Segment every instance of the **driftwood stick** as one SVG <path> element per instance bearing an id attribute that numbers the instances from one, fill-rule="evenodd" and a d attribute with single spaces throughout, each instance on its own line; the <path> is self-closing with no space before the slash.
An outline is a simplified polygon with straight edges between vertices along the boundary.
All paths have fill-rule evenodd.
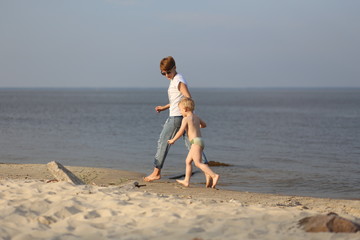
<path id="1" fill-rule="evenodd" d="M 56 180 L 60 181 L 64 181 L 72 183 L 76 185 L 84 185 L 85 183 L 76 176 L 69 170 L 59 163 L 55 161 L 54 161 L 47 163 L 47 168 L 56 179 Z"/>

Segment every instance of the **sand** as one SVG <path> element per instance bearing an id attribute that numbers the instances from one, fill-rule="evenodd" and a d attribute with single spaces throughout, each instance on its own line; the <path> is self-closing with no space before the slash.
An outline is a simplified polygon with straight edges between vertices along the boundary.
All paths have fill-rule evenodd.
<path id="1" fill-rule="evenodd" d="M 165 239 L 277 239 L 322 239 L 360 239 L 360 233 L 308 233 L 299 228 L 297 223 L 302 218 L 322 213 L 335 212 L 348 219 L 359 222 L 360 216 L 360 201 L 265 194 L 209 189 L 197 186 L 186 188 L 169 179 L 148 183 L 141 180 L 144 175 L 138 173 L 109 169 L 78 167 L 66 167 L 88 184 L 84 185 L 75 185 L 65 182 L 48 181 L 54 179 L 43 164 L 0 164 L 0 239 Z M 135 181 L 139 182 L 140 188 L 134 186 Z"/>

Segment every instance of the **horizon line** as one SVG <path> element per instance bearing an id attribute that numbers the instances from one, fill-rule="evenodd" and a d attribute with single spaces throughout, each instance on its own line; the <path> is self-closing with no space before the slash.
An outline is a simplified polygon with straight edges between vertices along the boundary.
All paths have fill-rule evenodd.
<path id="1" fill-rule="evenodd" d="M 250 87 L 191 87 L 191 89 L 360 89 L 360 86 L 306 86 L 297 86 L 289 87 L 275 86 L 269 87 L 271 86 L 257 87 L 254 86 Z M 0 89 L 19 89 L 17 90 L 24 89 L 45 89 L 43 90 L 50 89 L 55 89 L 53 90 L 60 89 L 74 89 L 83 90 L 90 89 L 88 90 L 105 89 L 143 89 L 141 90 L 148 89 L 150 90 L 155 89 L 165 89 L 168 87 L 79 87 L 81 86 L 73 87 L 62 87 L 58 86 L 52 87 L 41 86 L 37 87 L 24 86 L 18 87 L 13 87 L 7 86 L 1 87 L 0 85 Z"/>

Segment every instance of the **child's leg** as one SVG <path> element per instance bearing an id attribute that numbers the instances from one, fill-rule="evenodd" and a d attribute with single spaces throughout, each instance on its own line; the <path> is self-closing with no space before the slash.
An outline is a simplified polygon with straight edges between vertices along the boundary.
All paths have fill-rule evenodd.
<path id="1" fill-rule="evenodd" d="M 183 137 L 185 144 L 185 145 L 190 152 L 191 144 L 186 133 L 184 133 Z M 207 174 L 205 174 L 206 182 L 206 187 L 211 187 L 212 185 L 212 178 Z M 206 156 L 203 150 L 202 152 L 202 163 L 207 164 L 208 164 L 208 161 Z"/>
<path id="2" fill-rule="evenodd" d="M 208 188 L 212 187 L 212 179 L 210 175 L 204 173 L 206 181 L 206 185 L 205 183 L 206 188 Z"/>
<path id="3" fill-rule="evenodd" d="M 202 148 L 199 145 L 193 144 L 190 151 L 192 155 L 195 166 L 201 169 L 205 174 L 209 175 L 212 179 L 212 188 L 216 188 L 215 187 L 219 179 L 219 175 L 213 172 L 207 164 L 203 164 L 201 161 Z"/>
<path id="4" fill-rule="evenodd" d="M 189 152 L 185 162 L 186 166 L 185 176 L 184 180 L 175 180 L 179 183 L 187 187 L 188 187 L 190 182 L 190 178 L 192 174 L 192 162 L 193 160 L 191 155 L 190 152 Z"/>
<path id="5" fill-rule="evenodd" d="M 184 142 L 186 147 L 188 151 L 190 151 L 191 145 L 191 144 L 186 133 L 186 131 L 183 136 Z M 208 164 L 208 161 L 204 151 L 202 151 L 202 163 L 207 164 Z"/>

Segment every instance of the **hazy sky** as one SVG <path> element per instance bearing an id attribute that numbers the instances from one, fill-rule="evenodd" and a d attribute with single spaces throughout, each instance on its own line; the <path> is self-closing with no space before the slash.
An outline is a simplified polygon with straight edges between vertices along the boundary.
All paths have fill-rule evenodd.
<path id="1" fill-rule="evenodd" d="M 285 0 L 281 1 L 263 0 L 190 0 L 172 1 L 150 0 L 0 0 L 0 87 L 167 87 L 168 80 L 160 75 L 159 62 L 163 57 L 170 55 L 175 57 L 178 71 L 184 75 L 192 87 L 360 87 L 360 0 Z"/>

